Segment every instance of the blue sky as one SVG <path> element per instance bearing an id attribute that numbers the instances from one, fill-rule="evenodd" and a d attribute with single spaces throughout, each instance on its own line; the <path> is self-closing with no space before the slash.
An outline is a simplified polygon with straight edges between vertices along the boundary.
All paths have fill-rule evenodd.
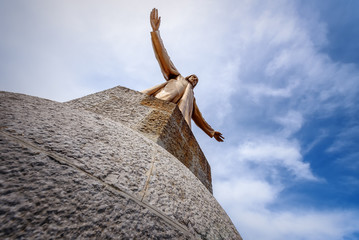
<path id="1" fill-rule="evenodd" d="M 346 239 L 359 239 L 359 108 L 357 104 L 359 96 L 359 2 L 354 0 L 338 1 L 241 1 L 229 0 L 171 1 L 167 0 L 101 1 L 0 1 L 0 90 L 18 92 L 60 101 L 66 101 L 119 85 L 140 91 L 164 81 L 153 54 L 150 38 L 149 12 L 156 6 L 162 17 L 161 34 L 170 56 L 182 75 L 197 74 L 200 81 L 194 91 L 198 105 L 207 121 L 217 130 L 221 131 L 226 138 L 224 143 L 218 143 L 193 126 L 193 131 L 212 167 L 214 195 L 230 216 L 244 239 Z"/>

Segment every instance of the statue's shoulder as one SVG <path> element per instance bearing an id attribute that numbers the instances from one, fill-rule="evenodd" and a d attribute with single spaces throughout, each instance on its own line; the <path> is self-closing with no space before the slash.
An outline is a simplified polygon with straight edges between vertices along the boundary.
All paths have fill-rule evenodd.
<path id="1" fill-rule="evenodd" d="M 179 81 L 187 81 L 180 73 L 178 76 L 177 75 L 175 79 Z"/>

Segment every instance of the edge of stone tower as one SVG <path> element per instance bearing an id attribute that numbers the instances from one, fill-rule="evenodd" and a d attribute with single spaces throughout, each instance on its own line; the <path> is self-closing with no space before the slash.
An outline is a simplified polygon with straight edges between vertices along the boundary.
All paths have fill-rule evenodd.
<path id="1" fill-rule="evenodd" d="M 203 151 L 191 153 L 193 163 L 187 165 L 175 156 L 182 151 L 172 151 L 170 147 L 163 143 L 170 134 L 177 134 L 167 128 L 173 124 L 179 129 L 183 129 L 175 107 L 159 102 L 154 103 L 155 107 L 149 107 L 148 101 L 157 101 L 143 97 L 140 93 L 121 87 L 117 87 L 65 103 L 61 103 L 21 94 L 1 92 L 0 147 L 2 166 L 0 198 L 1 206 L 0 217 L 3 223 L 0 227 L 0 238 L 97 238 L 232 239 L 242 239 L 229 217 L 211 194 L 205 180 L 210 179 L 203 169 L 210 172 L 210 168 L 203 167 L 201 162 L 192 156 L 200 156 Z M 119 106 L 135 103 L 139 103 L 137 111 Z M 159 124 L 155 121 L 171 121 L 176 123 Z M 160 126 L 152 128 L 143 127 L 144 122 L 151 126 Z M 198 174 L 198 170 L 203 170 L 204 175 Z"/>
<path id="2" fill-rule="evenodd" d="M 113 88 L 82 97 L 65 103 L 72 107 L 93 112 L 119 122 L 142 134 L 165 149 L 185 165 L 205 186 L 212 194 L 212 183 L 210 166 L 191 130 L 183 117 L 176 104 L 161 100 L 121 86 L 118 86 Z"/>

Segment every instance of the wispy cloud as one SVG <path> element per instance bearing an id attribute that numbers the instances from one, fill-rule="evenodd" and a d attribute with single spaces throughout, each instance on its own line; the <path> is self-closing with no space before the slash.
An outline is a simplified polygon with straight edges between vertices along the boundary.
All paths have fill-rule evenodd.
<path id="1" fill-rule="evenodd" d="M 348 151 L 349 150 L 353 150 L 351 149 L 356 148 L 357 145 L 356 145 L 359 139 L 359 126 L 354 125 L 356 126 L 348 126 L 337 135 L 335 140 L 333 144 L 326 150 L 329 152 L 336 152 L 340 151 L 344 149 Z"/>
<path id="2" fill-rule="evenodd" d="M 296 177 L 310 180 L 314 180 L 316 179 L 311 172 L 309 163 L 305 163 L 302 161 L 302 157 L 300 153 L 300 149 L 297 143 L 284 140 L 280 139 L 269 138 L 265 139 L 261 139 L 256 141 L 247 142 L 240 145 L 238 149 L 238 157 L 239 161 L 249 161 L 252 163 L 260 164 L 262 168 L 282 167 L 290 171 Z"/>
<path id="3" fill-rule="evenodd" d="M 284 209 L 279 209 L 270 207 L 280 200 L 283 188 L 275 184 L 271 184 L 263 180 L 252 180 L 247 178 L 241 179 L 240 177 L 227 181 L 217 181 L 214 186 L 217 198 L 227 207 L 232 211 L 228 213 L 234 221 L 237 222 L 239 230 L 246 229 L 247 231 L 242 232 L 242 236 L 246 239 L 324 239 L 334 240 L 343 238 L 343 236 L 349 236 L 354 232 L 358 230 L 359 216 L 357 210 L 329 210 L 325 211 L 321 210 L 305 209 L 293 205 Z"/>

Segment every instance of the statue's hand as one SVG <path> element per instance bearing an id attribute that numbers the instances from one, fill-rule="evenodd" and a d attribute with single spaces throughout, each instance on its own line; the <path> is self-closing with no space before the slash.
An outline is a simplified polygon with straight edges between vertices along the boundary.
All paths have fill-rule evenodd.
<path id="1" fill-rule="evenodd" d="M 150 20 L 151 26 L 153 30 L 154 31 L 158 31 L 160 25 L 161 17 L 158 17 L 158 11 L 155 7 L 151 12 L 150 16 Z"/>
<path id="2" fill-rule="evenodd" d="M 217 131 L 215 131 L 214 134 L 214 138 L 219 142 L 223 142 L 224 137 L 221 135 L 223 134 Z"/>

